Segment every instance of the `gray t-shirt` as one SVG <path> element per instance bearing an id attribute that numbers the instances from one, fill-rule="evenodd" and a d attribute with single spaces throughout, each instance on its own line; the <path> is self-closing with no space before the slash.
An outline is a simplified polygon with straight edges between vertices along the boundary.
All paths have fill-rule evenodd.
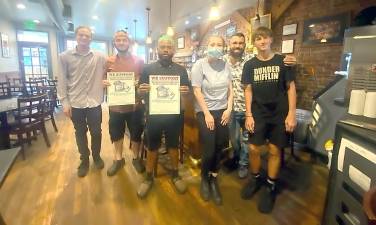
<path id="1" fill-rule="evenodd" d="M 229 64 L 222 60 L 217 60 L 214 64 L 210 65 L 207 58 L 204 58 L 199 60 L 193 65 L 191 77 L 191 82 L 193 87 L 200 87 L 206 103 L 209 110 L 218 110 L 227 108 L 228 94 L 229 89 L 228 88 L 232 80 L 231 70 L 230 69 Z M 198 112 L 202 111 L 201 107 L 195 101 L 195 111 Z"/>

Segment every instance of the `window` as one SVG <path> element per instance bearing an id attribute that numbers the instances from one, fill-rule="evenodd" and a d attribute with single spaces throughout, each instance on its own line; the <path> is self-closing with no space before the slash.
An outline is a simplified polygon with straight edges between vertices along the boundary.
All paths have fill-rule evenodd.
<path id="1" fill-rule="evenodd" d="M 42 32 L 30 31 L 18 30 L 17 33 L 17 41 L 26 42 L 46 43 L 50 42 L 49 41 L 47 32 Z"/>

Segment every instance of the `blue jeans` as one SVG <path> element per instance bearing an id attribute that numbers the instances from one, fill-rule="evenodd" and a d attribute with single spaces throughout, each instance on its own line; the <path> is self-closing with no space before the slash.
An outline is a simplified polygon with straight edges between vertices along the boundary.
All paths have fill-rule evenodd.
<path id="1" fill-rule="evenodd" d="M 234 157 L 238 158 L 239 160 L 239 165 L 242 166 L 248 166 L 248 132 L 245 128 L 245 112 L 232 111 L 231 118 L 229 125 L 230 140 L 233 148 L 234 150 Z"/>

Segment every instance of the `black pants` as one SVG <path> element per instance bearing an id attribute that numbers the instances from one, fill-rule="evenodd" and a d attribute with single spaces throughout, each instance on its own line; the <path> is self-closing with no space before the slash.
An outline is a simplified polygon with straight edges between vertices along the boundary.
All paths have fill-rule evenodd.
<path id="1" fill-rule="evenodd" d="M 92 108 L 72 108 L 72 121 L 74 125 L 77 146 L 79 151 L 81 160 L 89 160 L 90 152 L 88 146 L 87 134 L 88 127 L 91 135 L 91 145 L 92 155 L 94 159 L 98 159 L 100 155 L 101 145 L 101 139 L 102 135 L 101 132 L 102 112 L 100 104 L 99 106 Z"/>
<path id="2" fill-rule="evenodd" d="M 197 117 L 199 126 L 200 141 L 202 146 L 201 176 L 207 178 L 210 172 L 214 172 L 214 173 L 218 172 L 219 168 L 220 159 L 222 150 L 228 147 L 229 141 L 229 132 L 227 124 L 226 126 L 221 125 L 221 118 L 224 110 L 214 110 L 210 112 L 214 119 L 215 125 L 215 130 L 209 130 L 206 125 L 205 118 L 204 114 L 201 112 L 197 113 Z"/>

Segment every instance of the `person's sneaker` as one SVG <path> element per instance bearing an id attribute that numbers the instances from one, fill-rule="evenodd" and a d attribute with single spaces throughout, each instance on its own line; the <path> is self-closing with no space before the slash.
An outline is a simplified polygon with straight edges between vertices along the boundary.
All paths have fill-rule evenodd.
<path id="1" fill-rule="evenodd" d="M 78 177 L 85 177 L 87 174 L 89 170 L 89 160 L 82 160 L 78 168 L 77 173 Z"/>
<path id="2" fill-rule="evenodd" d="M 137 196 L 142 199 L 146 197 L 150 190 L 153 184 L 153 179 L 144 179 L 144 180 L 139 187 L 137 191 Z"/>
<path id="3" fill-rule="evenodd" d="M 210 193 L 209 178 L 203 177 L 201 177 L 200 194 L 201 198 L 205 201 L 208 201 L 210 197 Z"/>
<path id="4" fill-rule="evenodd" d="M 122 160 L 114 160 L 112 166 L 107 170 L 107 174 L 108 176 L 112 176 L 116 174 L 123 166 L 124 168 L 125 162 L 124 158 L 120 159 Z"/>
<path id="5" fill-rule="evenodd" d="M 180 194 L 182 194 L 186 192 L 187 188 L 186 182 L 179 176 L 175 176 L 177 177 L 171 178 L 171 180 L 172 182 L 175 187 L 176 191 Z"/>
<path id="6" fill-rule="evenodd" d="M 138 173 L 143 173 L 145 171 L 145 167 L 143 163 L 142 162 L 141 158 L 137 158 L 132 160 L 132 164 L 135 169 Z"/>
<path id="7" fill-rule="evenodd" d="M 209 180 L 210 187 L 212 198 L 215 204 L 217 205 L 221 205 L 222 203 L 222 197 L 219 188 L 218 182 L 216 177 L 211 177 L 210 182 Z"/>
<path id="8" fill-rule="evenodd" d="M 258 210 L 262 213 L 270 213 L 272 210 L 274 206 L 276 198 L 276 194 L 277 196 L 275 185 L 271 185 L 267 184 L 262 190 L 258 204 Z"/>
<path id="9" fill-rule="evenodd" d="M 238 177 L 241 179 L 243 179 L 247 177 L 248 175 L 248 167 L 246 166 L 239 166 L 238 173 Z"/>
<path id="10" fill-rule="evenodd" d="M 96 169 L 100 169 L 99 170 L 104 168 L 104 162 L 100 156 L 95 158 L 94 159 L 94 164 Z"/>
<path id="11" fill-rule="evenodd" d="M 250 179 L 243 188 L 241 192 L 241 195 L 242 199 L 248 199 L 252 198 L 253 195 L 260 189 L 262 185 L 262 181 L 261 177 L 256 178 L 252 177 Z"/>

